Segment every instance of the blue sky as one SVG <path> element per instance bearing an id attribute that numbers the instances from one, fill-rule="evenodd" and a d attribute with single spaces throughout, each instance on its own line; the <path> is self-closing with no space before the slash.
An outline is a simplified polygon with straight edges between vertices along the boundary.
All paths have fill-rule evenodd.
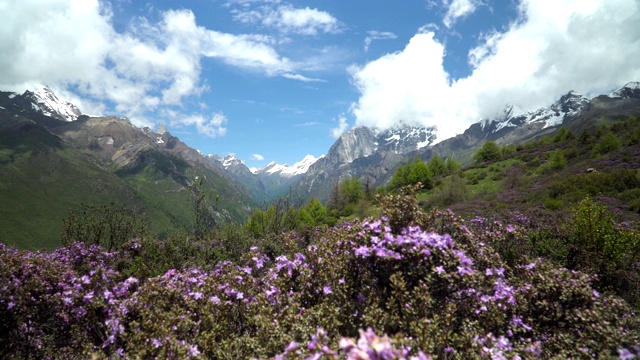
<path id="1" fill-rule="evenodd" d="M 251 167 L 262 167 L 271 161 L 294 164 L 307 154 L 324 155 L 340 133 L 361 125 L 384 129 L 401 124 L 437 126 L 439 141 L 462 132 L 472 123 L 499 114 L 507 103 L 531 109 L 549 104 L 571 89 L 591 96 L 640 79 L 640 4 L 634 0 L 499 0 L 422 0 L 408 1 L 355 0 L 309 1 L 255 0 L 146 1 L 130 0 L 36 0 L 22 1 L 0 0 L 0 13 L 14 15 L 0 26 L 0 89 L 22 91 L 44 83 L 89 114 L 127 116 L 135 125 L 155 128 L 164 123 L 170 132 L 203 153 L 234 154 Z"/>

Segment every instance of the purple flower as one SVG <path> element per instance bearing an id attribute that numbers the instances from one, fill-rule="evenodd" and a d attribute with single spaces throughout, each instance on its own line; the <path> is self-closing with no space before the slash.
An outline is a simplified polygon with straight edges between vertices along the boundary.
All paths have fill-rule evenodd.
<path id="1" fill-rule="evenodd" d="M 323 293 L 326 295 L 332 294 L 332 290 L 330 286 L 329 285 L 325 285 L 323 288 Z"/>
<path id="2" fill-rule="evenodd" d="M 154 338 L 152 342 L 152 343 L 154 347 L 154 348 L 158 348 L 162 346 L 162 342 L 159 339 L 155 338 Z"/>
<path id="3" fill-rule="evenodd" d="M 512 232 L 516 229 L 515 228 L 513 225 L 509 224 L 506 228 L 507 232 L 511 233 Z"/>
<path id="4" fill-rule="evenodd" d="M 619 358 L 621 360 L 626 360 L 635 359 L 636 357 L 634 354 L 627 349 L 625 348 L 618 350 Z"/>
<path id="5" fill-rule="evenodd" d="M 299 344 L 294 341 L 291 341 L 285 349 L 285 354 L 291 353 L 299 348 Z"/>
<path id="6" fill-rule="evenodd" d="M 443 266 L 441 265 L 435 268 L 436 273 L 439 274 L 445 273 L 445 270 Z"/>
<path id="7" fill-rule="evenodd" d="M 189 348 L 189 355 L 194 357 L 200 355 L 200 351 L 198 350 L 198 346 L 196 345 L 190 345 Z"/>

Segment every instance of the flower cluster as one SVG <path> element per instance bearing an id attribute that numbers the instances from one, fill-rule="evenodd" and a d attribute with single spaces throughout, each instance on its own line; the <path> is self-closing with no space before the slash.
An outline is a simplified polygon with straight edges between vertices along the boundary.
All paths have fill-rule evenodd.
<path id="1" fill-rule="evenodd" d="M 133 241 L 114 254 L 97 247 L 74 244 L 51 253 L 19 251 L 0 244 L 0 357 L 26 357 L 197 358 L 356 359 L 505 358 L 527 358 L 617 356 L 628 358 L 638 355 L 640 322 L 626 302 L 592 286 L 595 277 L 556 266 L 547 260 L 515 257 L 505 261 L 506 244 L 526 240 L 526 233 L 518 226 L 477 218 L 467 225 L 450 212 L 434 212 L 429 215 L 412 217 L 413 224 L 396 229 L 387 218 L 355 221 L 321 231 L 305 244 L 288 233 L 284 252 L 269 256 L 253 246 L 238 262 L 220 261 L 202 266 L 177 266 L 152 277 L 132 277 L 122 264 L 136 264 L 148 243 Z"/>

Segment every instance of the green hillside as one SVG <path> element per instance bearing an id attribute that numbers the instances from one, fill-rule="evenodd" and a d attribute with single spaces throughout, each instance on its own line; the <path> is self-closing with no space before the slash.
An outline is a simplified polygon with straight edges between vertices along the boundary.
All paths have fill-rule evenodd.
<path id="1" fill-rule="evenodd" d="M 211 170 L 186 161 L 177 155 L 151 147 L 134 155 L 125 166 L 118 166 L 100 156 L 101 152 L 80 146 L 77 142 L 64 140 L 33 120 L 14 116 L 3 116 L 0 120 L 0 242 L 26 249 L 52 249 L 60 246 L 60 235 L 63 229 L 63 221 L 71 211 L 91 205 L 99 206 L 114 203 L 117 207 L 124 206 L 133 213 L 148 218 L 153 233 L 162 238 L 176 231 L 191 230 L 194 220 L 192 197 L 186 186 L 197 176 L 204 178 L 203 189 L 211 194 L 208 207 L 212 213 L 216 224 L 239 222 L 246 220 L 247 208 L 252 204 L 251 199 L 238 188 L 230 185 L 229 181 Z M 214 202 L 216 194 L 220 201 Z"/>

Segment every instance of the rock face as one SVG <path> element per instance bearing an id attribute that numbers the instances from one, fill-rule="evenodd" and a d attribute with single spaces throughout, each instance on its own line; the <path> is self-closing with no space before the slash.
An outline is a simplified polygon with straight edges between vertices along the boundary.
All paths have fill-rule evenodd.
<path id="1" fill-rule="evenodd" d="M 406 127 L 402 126 L 379 132 L 366 127 L 360 127 L 354 128 L 341 135 L 330 149 L 327 155 L 313 164 L 294 188 L 294 192 L 304 197 L 316 196 L 322 200 L 326 199 L 334 185 L 347 177 L 358 177 L 373 184 L 396 167 L 409 154 L 424 148 L 428 148 L 436 139 L 436 128 Z"/>

